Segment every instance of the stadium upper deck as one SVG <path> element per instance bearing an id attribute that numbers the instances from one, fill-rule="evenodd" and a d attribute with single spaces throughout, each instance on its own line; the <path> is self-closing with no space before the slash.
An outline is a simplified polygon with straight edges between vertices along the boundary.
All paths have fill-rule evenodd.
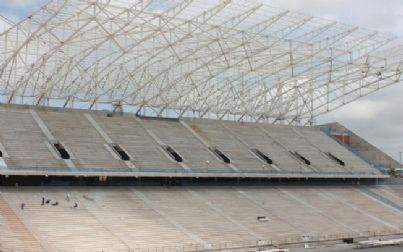
<path id="1" fill-rule="evenodd" d="M 316 116 L 328 112 L 384 87 L 400 81 L 400 51 L 393 50 L 378 52 L 379 48 L 389 43 L 394 37 L 376 32 L 271 7 L 257 2 L 237 0 L 210 0 L 156 1 L 56 0 L 48 3 L 39 10 L 0 35 L 0 102 L 9 103 L 95 109 L 117 109 L 157 116 L 210 118 L 274 122 L 285 119 L 288 123 L 311 122 Z"/>
<path id="2" fill-rule="evenodd" d="M 28 108 L 12 106 L 13 107 L 0 107 L 0 158 L 1 162 L 0 175 L 11 175 L 103 176 L 122 177 L 207 177 L 252 178 L 383 178 L 387 177 L 316 128 L 265 124 L 266 123 L 246 123 L 200 119 L 181 120 L 137 117 L 131 114 L 112 114 L 104 112 L 73 110 L 60 110 L 48 108 Z"/>

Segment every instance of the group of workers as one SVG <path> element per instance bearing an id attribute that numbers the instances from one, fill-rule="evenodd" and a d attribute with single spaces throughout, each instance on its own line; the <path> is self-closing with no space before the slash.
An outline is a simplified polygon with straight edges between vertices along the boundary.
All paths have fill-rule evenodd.
<path id="1" fill-rule="evenodd" d="M 51 204 L 49 205 L 54 206 L 58 206 L 59 204 L 59 202 L 58 201 L 52 202 L 51 199 L 47 199 L 44 197 L 42 197 L 41 207 L 42 206 Z M 67 193 L 65 198 L 67 202 L 70 202 L 70 195 L 71 194 Z M 20 207 L 22 211 L 23 210 L 25 209 L 25 203 L 21 203 Z M 78 208 L 78 203 L 76 202 L 73 203 L 75 204 L 71 207 L 74 208 Z"/>

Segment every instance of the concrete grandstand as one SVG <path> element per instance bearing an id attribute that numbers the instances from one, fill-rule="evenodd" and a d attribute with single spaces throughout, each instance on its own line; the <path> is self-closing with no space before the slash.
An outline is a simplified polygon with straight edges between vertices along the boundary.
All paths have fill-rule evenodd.
<path id="1" fill-rule="evenodd" d="M 250 1 L 202 1 L 54 0 L 0 34 L 0 251 L 177 251 L 248 251 L 328 246 L 339 244 L 376 245 L 373 241 L 388 240 L 400 243 L 403 236 L 403 186 L 391 186 L 387 169 L 401 165 L 353 133 L 344 140 L 345 128 L 338 124 L 314 126 L 316 118 L 364 96 L 401 81 L 400 46 L 390 46 L 393 36 L 273 7 Z"/>
<path id="2" fill-rule="evenodd" d="M 349 239 L 364 240 L 376 235 L 381 238 L 391 237 L 401 234 L 403 225 L 403 212 L 370 195 L 374 194 L 385 195 L 389 200 L 401 205 L 403 187 L 371 187 L 327 186 L 311 187 L 307 186 L 249 187 L 180 187 L 176 188 L 150 187 L 111 187 L 107 188 L 89 187 L 47 187 L 3 188 L 0 197 L 0 224 L 3 231 L 0 236 L 1 249 L 5 251 L 176 251 L 200 251 L 220 249 L 225 250 L 240 248 L 248 250 L 259 247 L 292 247 L 296 245 L 314 247 L 318 244 L 337 244 Z M 41 197 L 52 200 L 50 204 L 41 205 Z M 20 202 L 25 202 L 26 206 L 24 210 L 20 210 Z M 70 193 L 70 201 L 65 201 L 66 193 Z M 73 208 L 73 202 L 78 202 L 79 208 Z M 267 221 L 260 221 L 257 217 L 265 217 Z M 61 203 L 57 206 L 50 205 L 56 201 Z"/>
<path id="3" fill-rule="evenodd" d="M 135 117 L 131 114 L 115 115 L 111 117 L 106 113 L 87 111 L 57 111 L 45 108 L 28 109 L 15 107 L 13 108 L 0 108 L 0 140 L 3 164 L 0 175 L 53 175 L 66 176 L 89 175 L 95 176 L 146 177 L 154 176 L 167 177 L 248 177 L 343 178 L 386 178 L 386 176 L 316 128 L 265 124 L 231 122 L 200 119 L 196 120 L 184 119 L 155 119 Z"/>

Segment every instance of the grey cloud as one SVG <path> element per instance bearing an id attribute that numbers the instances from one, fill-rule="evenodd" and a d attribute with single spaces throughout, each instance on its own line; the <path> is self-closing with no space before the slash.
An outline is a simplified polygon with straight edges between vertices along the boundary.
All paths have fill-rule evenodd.
<path id="1" fill-rule="evenodd" d="M 318 118 L 317 123 L 321 123 L 337 121 L 343 124 L 396 159 L 399 159 L 399 151 L 403 151 L 403 84 L 396 84 L 346 106 L 340 109 Z M 270 5 L 276 6 L 288 9 L 292 9 L 315 16 L 331 19 L 341 22 L 396 35 L 403 38 L 403 1 L 399 0 L 336 0 L 332 1 L 314 0 L 271 0 Z M 375 107 L 371 106 L 366 109 L 362 110 L 362 105 L 369 102 L 372 104 L 379 104 L 381 109 L 377 109 L 375 114 L 372 110 Z M 370 116 L 366 117 L 360 116 L 357 117 L 353 116 L 357 113 L 365 113 Z"/>
<path id="2" fill-rule="evenodd" d="M 354 103 L 352 103 L 340 109 L 319 118 L 317 123 L 322 123 L 334 121 L 338 121 L 355 132 L 393 157 L 398 160 L 399 156 L 398 152 L 403 150 L 403 84 L 396 84 L 396 85 L 377 92 Z M 366 119 L 350 117 L 348 113 L 354 113 L 354 111 L 359 104 L 367 102 L 368 101 L 375 103 L 385 103 L 388 105 L 381 110 L 378 110 L 373 116 Z M 371 111 L 366 111 L 366 113 L 371 113 Z"/>

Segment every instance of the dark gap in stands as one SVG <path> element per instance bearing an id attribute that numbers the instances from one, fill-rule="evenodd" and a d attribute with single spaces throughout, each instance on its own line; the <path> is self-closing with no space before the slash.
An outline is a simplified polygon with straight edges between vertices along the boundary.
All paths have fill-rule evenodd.
<path id="1" fill-rule="evenodd" d="M 345 166 L 345 162 L 340 159 L 331 153 L 329 152 L 325 152 L 326 155 L 333 160 L 339 164 L 339 165 L 344 166 Z"/>
<path id="2" fill-rule="evenodd" d="M 143 115 L 139 113 L 136 113 L 136 116 L 139 118 L 146 120 L 157 120 L 162 121 L 160 120 L 169 121 L 179 122 L 180 120 L 179 118 L 173 117 L 169 117 L 153 116 Z"/>
<path id="3" fill-rule="evenodd" d="M 162 147 L 175 161 L 179 162 L 183 162 L 183 158 L 170 146 L 166 145 L 167 146 L 162 146 Z"/>
<path id="4" fill-rule="evenodd" d="M 311 161 L 306 158 L 302 155 L 296 151 L 290 153 L 292 153 L 292 154 L 305 163 L 305 164 L 309 166 L 311 165 Z"/>
<path id="5" fill-rule="evenodd" d="M 344 238 L 343 241 L 344 243 L 349 244 L 353 244 L 354 242 L 354 238 Z"/>
<path id="6" fill-rule="evenodd" d="M 9 186 L 13 187 L 18 186 L 159 186 L 170 187 L 193 186 L 255 186 L 259 185 L 264 186 L 278 185 L 293 186 L 313 185 L 324 186 L 341 185 L 341 186 L 362 184 L 363 185 L 372 185 L 376 184 L 376 179 L 344 179 L 336 178 L 332 179 L 318 178 L 312 178 L 308 179 L 300 178 L 259 178 L 210 178 L 164 177 L 107 177 L 104 180 L 102 176 L 96 177 L 55 176 L 8 176 L 0 175 L 0 186 Z"/>
<path id="7" fill-rule="evenodd" d="M 68 152 L 61 143 L 57 142 L 55 143 L 53 143 L 53 145 L 57 151 L 58 151 L 61 158 L 66 160 L 69 159 L 70 159 L 70 154 Z"/>
<path id="8" fill-rule="evenodd" d="M 3 154 L 1 150 L 0 151 L 0 158 L 4 157 L 3 156 Z"/>
<path id="9" fill-rule="evenodd" d="M 257 149 L 251 149 L 251 151 L 261 159 L 268 164 L 272 165 L 273 164 L 273 160 L 271 159 L 266 155 L 259 150 Z"/>
<path id="10" fill-rule="evenodd" d="M 231 162 L 231 160 L 223 153 L 217 148 L 215 147 L 210 147 L 209 149 L 218 157 L 225 163 L 230 164 Z"/>
<path id="11" fill-rule="evenodd" d="M 117 144 L 111 144 L 111 146 L 115 152 L 119 155 L 120 159 L 122 159 L 124 161 L 128 161 L 130 160 L 130 156 Z"/>

